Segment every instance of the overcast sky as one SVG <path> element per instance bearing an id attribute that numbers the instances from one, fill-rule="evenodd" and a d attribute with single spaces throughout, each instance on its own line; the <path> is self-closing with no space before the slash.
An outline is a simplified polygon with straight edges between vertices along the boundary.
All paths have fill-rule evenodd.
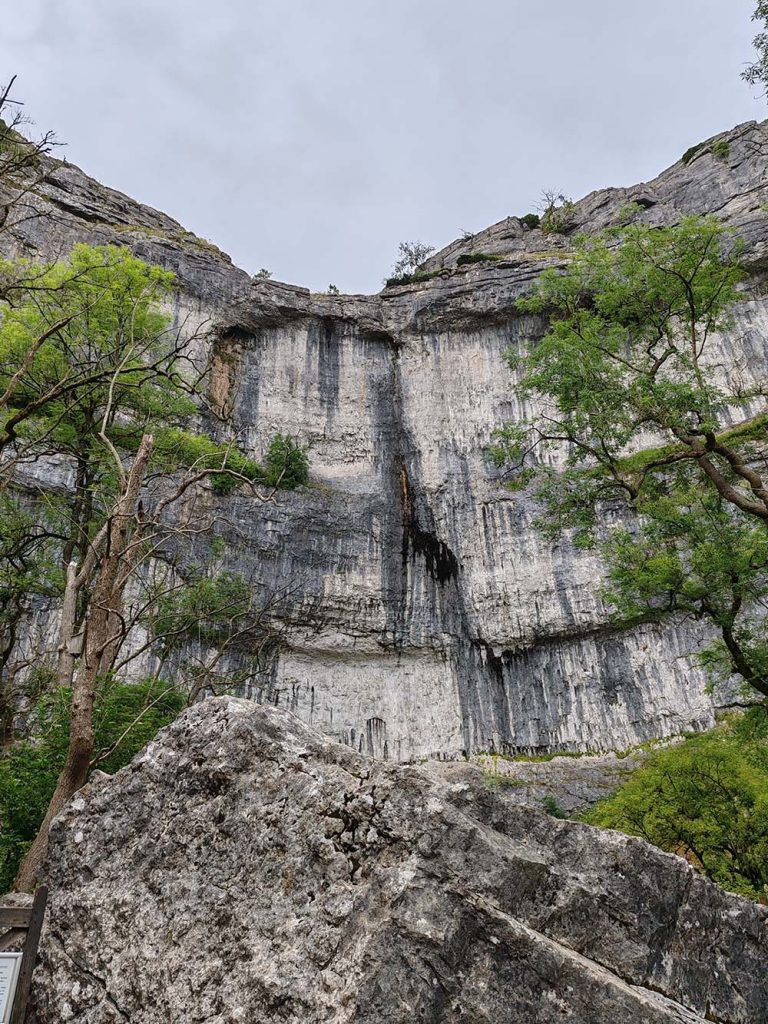
<path id="1" fill-rule="evenodd" d="M 16 93 L 41 130 L 51 128 L 67 143 L 66 156 L 96 178 L 176 217 L 184 226 L 215 242 L 249 272 L 266 266 L 277 278 L 321 290 L 333 282 L 343 291 L 377 291 L 396 254 L 398 241 L 420 239 L 440 247 L 462 233 L 535 208 L 542 188 L 553 187 L 577 198 L 596 188 L 645 181 L 677 159 L 690 145 L 741 122 L 768 116 L 767 104 L 738 78 L 751 53 L 753 0 L 0 0 L 0 79 L 19 74 Z"/>

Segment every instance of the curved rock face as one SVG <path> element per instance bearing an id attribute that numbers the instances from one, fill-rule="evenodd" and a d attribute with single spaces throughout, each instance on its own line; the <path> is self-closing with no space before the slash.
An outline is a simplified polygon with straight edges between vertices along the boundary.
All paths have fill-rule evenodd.
<path id="1" fill-rule="evenodd" d="M 26 243 L 40 253 L 66 250 L 75 238 L 129 244 L 139 255 L 177 270 L 182 288 L 177 313 L 195 323 L 213 318 L 211 397 L 245 447 L 260 456 L 275 431 L 291 432 L 311 445 L 312 485 L 265 507 L 243 493 L 211 506 L 226 542 L 230 567 L 245 574 L 265 597 L 278 594 L 288 639 L 269 670 L 246 686 L 246 696 L 285 708 L 362 752 L 402 760 L 475 751 L 604 750 L 711 724 L 712 706 L 693 658 L 702 636 L 689 624 L 613 632 L 598 596 L 600 567 L 592 555 L 574 550 L 567 539 L 552 547 L 535 529 L 536 510 L 525 496 L 508 492 L 483 455 L 495 428 L 524 413 L 503 354 L 508 347 L 523 349 L 542 335 L 544 323 L 517 313 L 515 303 L 545 266 L 558 266 L 569 239 L 526 229 L 515 217 L 449 247 L 429 262 L 434 279 L 370 296 L 325 296 L 269 281 L 252 281 L 212 247 L 185 233 L 175 222 L 95 183 L 69 165 L 51 169 L 44 192 L 54 218 L 29 222 Z M 744 238 L 750 276 L 732 328 L 713 353 L 713 372 L 739 373 L 745 383 L 765 376 L 768 323 L 764 276 L 768 260 L 768 123 L 744 125 L 723 136 L 728 148 L 704 146 L 686 166 L 681 162 L 647 185 L 594 193 L 575 206 L 574 230 L 597 231 L 616 221 L 627 202 L 640 204 L 643 222 L 667 224 L 687 213 L 717 213 Z M 493 252 L 499 260 L 456 266 L 459 254 Z M 189 557 L 205 561 L 208 546 L 202 537 Z"/>
<path id="2" fill-rule="evenodd" d="M 768 910 L 726 894 L 697 876 L 686 862 L 627 837 L 551 818 L 533 809 L 512 806 L 487 789 L 478 770 L 456 765 L 425 769 L 375 762 L 323 737 L 286 712 L 223 697 L 194 706 L 118 775 L 90 782 L 55 823 L 47 879 L 53 893 L 34 990 L 37 1024 L 168 1024 L 178 1022 L 331 1022 L 491 1024 L 695 1024 L 761 1024 L 768 1013 Z"/>

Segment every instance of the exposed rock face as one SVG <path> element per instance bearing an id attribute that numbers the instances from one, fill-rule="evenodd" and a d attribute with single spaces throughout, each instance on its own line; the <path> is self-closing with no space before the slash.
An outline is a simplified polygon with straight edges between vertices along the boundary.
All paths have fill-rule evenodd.
<path id="1" fill-rule="evenodd" d="M 128 243 L 138 254 L 177 270 L 183 287 L 177 315 L 215 320 L 211 397 L 247 448 L 260 455 L 276 430 L 294 433 L 312 446 L 312 486 L 282 497 L 278 507 L 260 505 L 244 492 L 213 506 L 231 563 L 265 594 L 284 593 L 280 613 L 289 626 L 288 641 L 267 673 L 248 684 L 247 696 L 286 708 L 359 750 L 388 758 L 457 757 L 464 751 L 604 750 L 711 724 L 713 708 L 691 654 L 702 639 L 690 624 L 615 632 L 597 595 L 600 567 L 592 555 L 574 550 L 567 539 L 552 547 L 532 526 L 537 511 L 526 497 L 505 490 L 483 455 L 495 428 L 523 413 L 503 353 L 509 346 L 524 348 L 543 333 L 544 324 L 516 312 L 515 303 L 545 266 L 557 265 L 569 239 L 526 230 L 515 217 L 445 249 L 428 264 L 440 274 L 429 282 L 386 290 L 378 296 L 324 296 L 267 281 L 252 281 L 212 247 L 189 236 L 173 221 L 93 182 L 72 166 L 52 168 L 45 189 L 53 218 L 29 223 L 25 245 L 40 254 L 65 251 L 74 239 Z M 750 381 L 765 375 L 768 316 L 764 285 L 768 254 L 768 123 L 744 125 L 727 134 L 728 157 L 717 158 L 709 145 L 644 186 L 594 193 L 575 206 L 575 229 L 595 232 L 616 220 L 623 205 L 636 201 L 647 223 L 672 223 L 685 213 L 716 212 L 744 238 L 750 275 L 730 333 L 719 341 L 724 367 Z M 495 253 L 501 260 L 456 267 L 458 254 L 473 251 Z M 202 537 L 191 557 L 206 559 L 206 541 Z"/>
<path id="2" fill-rule="evenodd" d="M 616 833 L 602 832 L 507 803 L 485 787 L 477 769 L 453 767 L 448 775 L 373 761 L 311 730 L 286 712 L 224 697 L 193 707 L 120 774 L 89 783 L 56 822 L 47 874 L 53 893 L 35 986 L 37 1024 L 168 1024 L 174 1022 L 427 1022 L 514 1024 L 672 1024 L 760 1024 L 768 1011 L 768 910 L 727 894 L 695 875 L 688 863 Z"/>
<path id="3" fill-rule="evenodd" d="M 481 754 L 472 759 L 485 774 L 488 785 L 496 787 L 506 799 L 529 806 L 542 807 L 548 799 L 567 814 L 579 814 L 609 796 L 625 783 L 633 771 L 640 767 L 645 758 L 641 752 L 622 756 L 612 753 L 572 757 L 560 755 L 544 761 L 510 760 L 495 755 Z M 444 773 L 456 769 L 457 765 L 429 762 Z"/>

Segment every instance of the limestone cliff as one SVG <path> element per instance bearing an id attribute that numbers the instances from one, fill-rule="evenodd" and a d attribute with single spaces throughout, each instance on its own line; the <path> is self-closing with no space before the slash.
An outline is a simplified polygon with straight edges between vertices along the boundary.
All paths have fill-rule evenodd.
<path id="1" fill-rule="evenodd" d="M 716 889 L 681 859 L 620 834 L 600 831 L 507 803 L 484 786 L 479 770 L 454 764 L 429 769 L 375 762 L 321 736 L 287 713 L 228 697 L 193 706 L 117 776 L 92 780 L 55 822 L 47 874 L 52 896 L 34 988 L 37 1024 L 165 1024 L 169 1022 L 333 1022 L 481 1024 L 704 1024 L 761 1024 L 768 1006 L 768 910 Z"/>
<path id="2" fill-rule="evenodd" d="M 40 203 L 51 214 L 23 226 L 18 249 L 47 256 L 66 252 L 74 240 L 127 243 L 137 254 L 176 270 L 182 287 L 175 315 L 196 324 L 211 321 L 211 398 L 229 417 L 229 431 L 257 454 L 276 430 L 294 433 L 311 445 L 312 484 L 265 507 L 241 492 L 212 506 L 227 542 L 228 559 L 266 595 L 280 592 L 287 640 L 268 672 L 248 685 L 247 696 L 285 708 L 362 752 L 402 760 L 482 750 L 516 751 L 609 749 L 711 723 L 712 705 L 691 655 L 700 639 L 690 623 L 615 632 L 597 595 L 600 566 L 565 540 L 552 547 L 536 532 L 531 501 L 506 490 L 483 456 L 494 429 L 522 412 L 503 352 L 535 341 L 544 324 L 520 315 L 514 305 L 544 267 L 558 265 L 569 238 L 527 229 L 514 217 L 445 249 L 429 262 L 432 279 L 368 296 L 325 296 L 283 284 L 250 279 L 213 246 L 186 233 L 176 222 L 94 182 L 73 166 L 50 164 Z M 728 146 L 707 146 L 645 185 L 594 193 L 575 205 L 574 229 L 592 232 L 615 222 L 624 203 L 637 202 L 647 223 L 671 223 L 685 213 L 717 213 L 744 238 L 749 276 L 729 335 L 720 339 L 723 372 L 759 379 L 766 370 L 768 233 L 768 123 L 750 123 L 722 136 Z M 499 259 L 457 266 L 460 253 L 494 253 Z M 206 539 L 200 538 L 193 556 L 206 558 Z"/>

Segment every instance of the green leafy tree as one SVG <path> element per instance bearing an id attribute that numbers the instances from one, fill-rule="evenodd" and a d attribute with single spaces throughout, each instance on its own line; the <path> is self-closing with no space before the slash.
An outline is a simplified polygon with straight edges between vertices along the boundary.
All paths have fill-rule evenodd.
<path id="1" fill-rule="evenodd" d="M 63 581 L 55 686 L 73 692 L 68 753 L 39 834 L 20 868 L 18 887 L 31 888 L 47 845 L 47 829 L 54 815 L 88 777 L 94 740 L 94 714 L 101 681 L 111 675 L 130 628 L 125 595 L 134 587 L 149 559 L 157 556 L 171 528 L 168 514 L 176 502 L 193 494 L 196 485 L 212 477 L 234 476 L 245 482 L 259 467 L 207 437 L 201 444 L 184 426 L 196 410 L 198 375 L 189 353 L 194 339 L 172 324 L 161 306 L 173 288 L 173 276 L 117 248 L 76 246 L 69 259 L 46 269 L 36 279 L 36 290 L 23 301 L 7 303 L 0 313 L 0 446 L 6 487 L 12 487 L 21 469 L 42 459 L 54 459 L 74 468 L 74 495 L 58 499 Z M 229 468 L 232 461 L 247 474 Z"/>
<path id="2" fill-rule="evenodd" d="M 136 452 L 143 434 L 159 431 L 194 414 L 194 382 L 183 376 L 191 340 L 172 327 L 160 304 L 170 297 L 174 276 L 158 267 L 151 267 L 121 248 L 76 246 L 67 260 L 53 265 L 36 279 L 36 291 L 24 302 L 6 306 L 0 314 L 0 455 L 5 457 L 4 473 L 16 472 L 18 465 L 48 457 L 65 458 L 74 470 L 74 498 L 63 504 L 69 535 L 61 556 L 64 564 L 85 553 L 96 525 L 102 521 L 108 495 L 114 495 L 121 482 L 115 451 Z M 100 495 L 100 509 L 93 501 Z"/>
<path id="3" fill-rule="evenodd" d="M 752 85 L 760 85 L 768 92 L 768 0 L 758 0 L 752 21 L 761 22 L 763 27 L 754 39 L 753 44 L 757 53 L 757 59 L 745 69 L 742 75 L 743 79 Z"/>
<path id="4" fill-rule="evenodd" d="M 418 241 L 412 242 L 401 242 L 398 246 L 398 258 L 393 265 L 391 277 L 387 279 L 387 283 L 406 283 L 421 271 L 422 265 L 435 250 L 434 247 Z"/>
<path id="5" fill-rule="evenodd" d="M 741 718 L 732 717 L 711 732 L 686 738 L 681 743 L 652 752 L 645 763 L 618 792 L 596 806 L 584 817 L 589 823 L 637 835 L 663 849 L 684 856 L 709 878 L 726 888 L 753 899 L 768 903 L 768 712 L 756 707 Z"/>
<path id="6" fill-rule="evenodd" d="M 545 234 L 566 234 L 574 227 L 576 211 L 576 207 L 572 200 L 563 193 L 552 189 L 543 191 L 539 206 L 540 216 L 535 224 L 529 221 L 527 223 L 529 227 L 541 227 Z"/>
<path id="7" fill-rule="evenodd" d="M 551 536 L 571 527 L 577 543 L 593 545 L 602 533 L 610 577 L 608 593 L 621 622 L 678 611 L 693 612 L 716 626 L 722 639 L 704 651 L 703 660 L 712 670 L 737 673 L 763 694 L 768 693 L 764 647 L 766 585 L 764 532 L 768 523 L 768 488 L 761 473 L 759 455 L 768 420 L 764 411 L 732 426 L 733 412 L 764 404 L 765 382 L 728 386 L 713 353 L 712 339 L 727 327 L 741 276 L 738 244 L 716 219 L 689 217 L 671 229 L 631 225 L 595 237 L 577 239 L 565 272 L 545 271 L 534 295 L 518 303 L 523 313 L 549 317 L 549 332 L 527 357 L 509 356 L 521 376 L 520 394 L 546 411 L 502 429 L 491 454 L 497 464 L 508 467 L 512 487 L 535 485 L 545 510 L 542 526 Z M 605 511 L 619 502 L 639 513 L 639 525 L 605 541 Z M 553 451 L 564 453 L 564 465 L 547 470 L 544 458 Z"/>
<path id="8" fill-rule="evenodd" d="M 0 552 L 9 556 L 0 587 L 0 666 L 3 670 L 2 717 L 7 730 L 12 653 L 18 624 L 35 597 L 62 599 L 53 687 L 72 696 L 66 753 L 36 838 L 28 850 L 16 880 L 17 888 L 31 888 L 45 852 L 49 822 L 91 771 L 97 717 L 105 683 L 119 664 L 126 637 L 139 618 L 134 598 L 152 562 L 165 559 L 184 531 L 201 529 L 194 515 L 195 497 L 207 482 L 219 494 L 243 484 L 261 501 L 272 498 L 255 487 L 293 486 L 307 477 L 304 451 L 269 450 L 264 467 L 238 450 L 235 442 L 221 443 L 189 425 L 199 414 L 204 368 L 193 358 L 196 337 L 168 317 L 175 285 L 172 273 L 144 264 L 124 248 L 79 246 L 64 260 L 51 265 L 21 260 L 0 260 L 0 488 L 7 506 L 0 527 Z M 34 194 L 52 138 L 31 143 L 18 132 L 19 119 L 0 121 L 0 232 L 13 232 L 25 217 L 37 215 Z M 72 471 L 73 488 L 56 492 L 34 482 L 39 465 Z M 9 91 L 0 91 L 0 111 L 8 109 Z M 170 514 L 182 505 L 183 516 Z"/>

